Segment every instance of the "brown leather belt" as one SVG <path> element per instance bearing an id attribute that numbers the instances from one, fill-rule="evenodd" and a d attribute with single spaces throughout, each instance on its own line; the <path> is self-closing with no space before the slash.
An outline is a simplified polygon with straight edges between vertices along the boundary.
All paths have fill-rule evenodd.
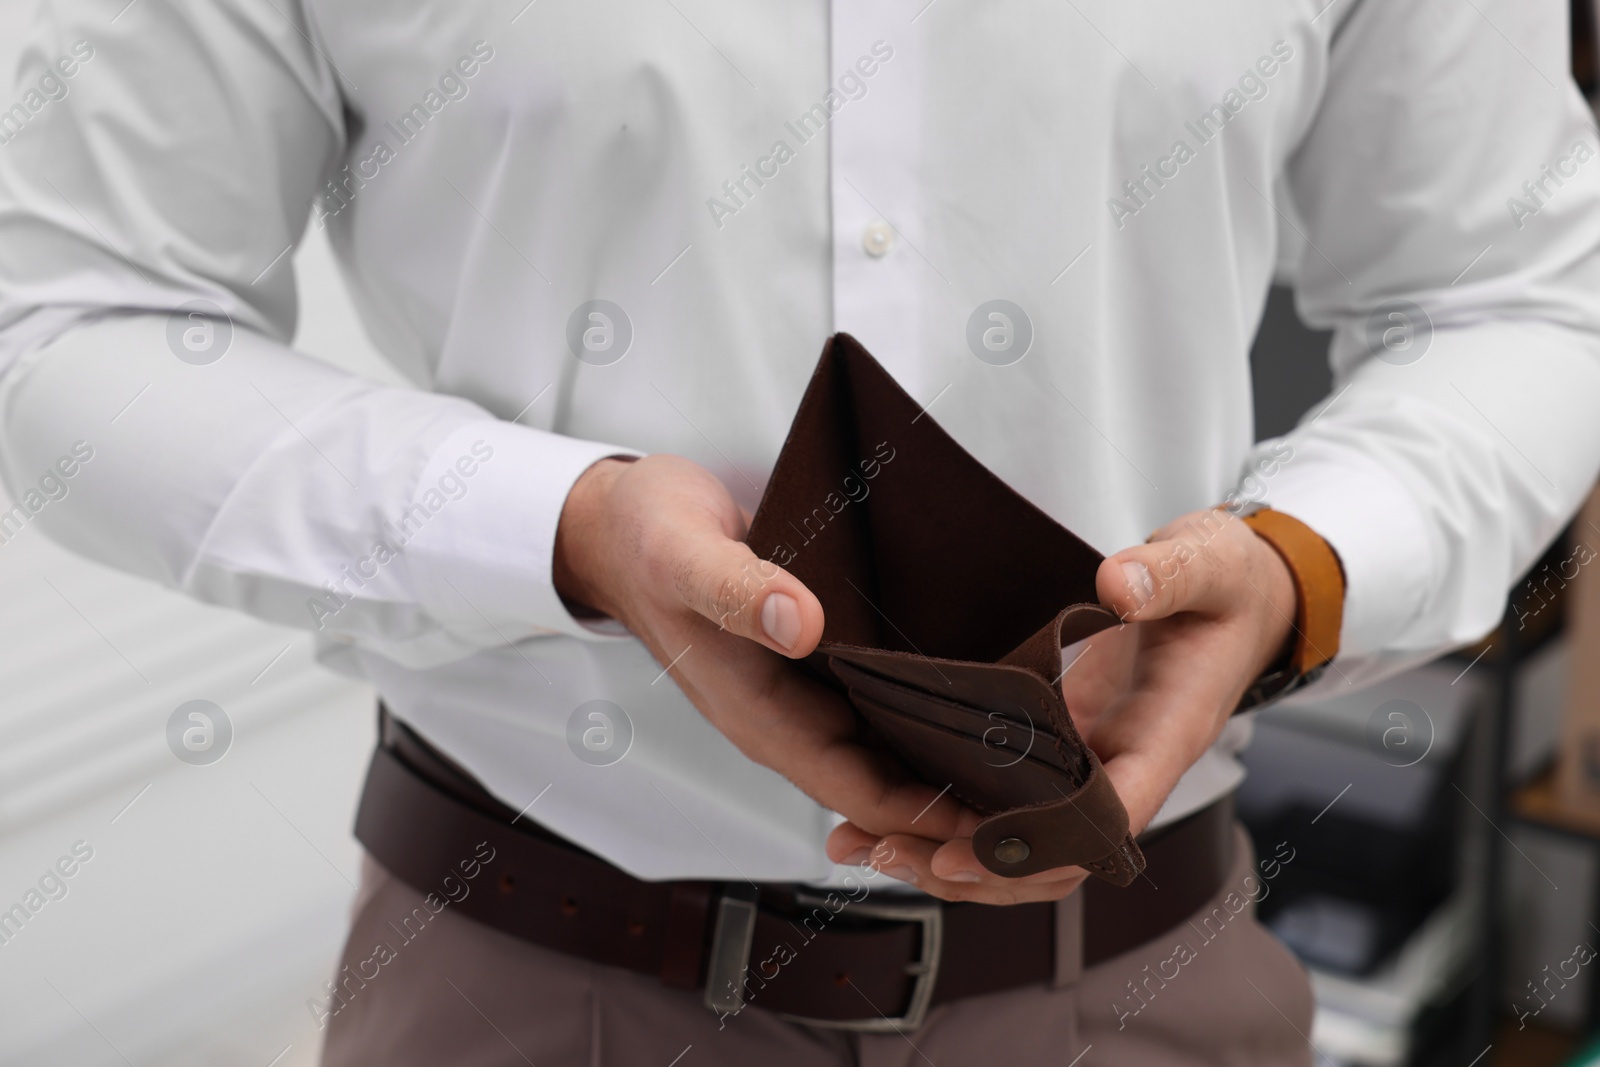
<path id="1" fill-rule="evenodd" d="M 877 879 L 834 891 L 797 885 L 641 880 L 535 824 L 488 793 L 475 779 L 381 708 L 379 737 L 360 803 L 354 833 L 373 858 L 397 878 L 421 892 L 450 896 L 452 910 L 504 932 L 558 952 L 659 977 L 667 986 L 705 990 L 706 1006 L 724 1013 L 755 1005 L 816 1026 L 867 1030 L 916 1027 L 928 1006 L 1026 985 L 1049 984 L 1072 970 L 1057 959 L 1057 904 L 1047 903 L 1001 907 L 886 894 Z M 1091 966 L 1139 946 L 1182 922 L 1221 889 L 1233 857 L 1232 795 L 1140 841 L 1150 863 L 1144 875 L 1126 889 L 1092 880 L 1082 888 L 1081 966 Z M 461 878 L 483 860 L 470 888 Z"/>

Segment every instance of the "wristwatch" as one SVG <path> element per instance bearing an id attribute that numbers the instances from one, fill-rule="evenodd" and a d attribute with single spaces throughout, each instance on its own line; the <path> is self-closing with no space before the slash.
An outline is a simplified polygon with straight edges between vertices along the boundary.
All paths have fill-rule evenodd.
<path id="1" fill-rule="evenodd" d="M 1276 551 L 1289 570 L 1298 598 L 1293 626 L 1294 638 L 1283 656 L 1251 684 L 1236 710 L 1256 710 L 1280 699 L 1320 678 L 1338 652 L 1346 586 L 1342 564 L 1334 548 L 1299 519 L 1256 502 L 1238 509 L 1228 508 Z"/>

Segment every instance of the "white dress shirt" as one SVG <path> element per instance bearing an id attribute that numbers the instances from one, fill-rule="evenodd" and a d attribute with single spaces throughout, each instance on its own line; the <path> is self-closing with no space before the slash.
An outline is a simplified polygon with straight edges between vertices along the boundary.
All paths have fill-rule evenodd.
<path id="1" fill-rule="evenodd" d="M 629 451 L 681 453 L 713 470 L 747 508 L 755 505 L 825 337 L 851 331 L 978 460 L 1105 553 L 1239 487 L 1306 521 L 1337 548 L 1349 578 L 1342 653 L 1321 686 L 1353 686 L 1479 636 L 1497 622 L 1508 587 L 1570 517 L 1600 466 L 1600 162 L 1586 109 L 1567 77 L 1563 3 L 1507 0 L 937 3 L 920 0 L 609 0 L 570 4 L 451 0 L 55 0 L 37 20 L 0 127 L 0 430 L 5 480 L 24 511 L 0 517 L 0 539 L 29 523 L 87 556 L 264 618 L 316 630 L 325 663 L 370 678 L 395 711 L 520 810 L 643 877 L 814 879 L 831 875 L 821 843 L 838 818 L 738 752 L 703 720 L 636 640 L 571 618 L 551 586 L 551 546 L 565 493 L 596 458 Z M 1303 317 L 1332 330 L 1336 393 L 1284 441 L 1253 446 L 1248 350 L 1275 270 L 1294 280 Z M 327 227 L 372 340 L 416 388 L 378 387 L 292 350 L 297 301 L 288 253 L 310 225 Z M 1169 819 L 1229 789 L 1240 772 L 1216 749 L 1167 805 Z M 618 760 L 578 758 L 589 730 Z"/>

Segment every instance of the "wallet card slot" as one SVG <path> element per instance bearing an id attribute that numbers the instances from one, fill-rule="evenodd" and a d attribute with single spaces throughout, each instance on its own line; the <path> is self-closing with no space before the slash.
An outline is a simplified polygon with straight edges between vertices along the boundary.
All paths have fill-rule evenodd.
<path id="1" fill-rule="evenodd" d="M 1079 787 L 1074 778 L 1049 758 L 1055 757 L 1054 741 L 1040 734 L 1029 753 L 986 746 L 981 739 L 912 714 L 908 714 L 852 689 L 852 703 L 867 722 L 929 784 L 952 787 L 952 793 L 982 813 L 990 814 L 1020 807 L 1053 802 L 1071 794 Z"/>
<path id="2" fill-rule="evenodd" d="M 1010 748 L 1015 751 L 1048 751 L 1051 759 L 1058 759 L 1056 736 L 1049 722 L 1040 722 L 1019 705 L 1014 715 L 1000 710 L 976 708 L 923 691 L 836 659 L 833 666 L 837 675 L 852 693 L 860 692 L 905 714 L 920 718 L 930 718 L 947 728 L 960 732 L 989 746 Z"/>
<path id="3" fill-rule="evenodd" d="M 863 699 L 871 701 L 886 712 L 938 727 L 997 754 L 995 759 L 1030 756 L 1055 764 L 1064 772 L 1055 749 L 1057 740 L 1052 733 L 1024 720 L 921 698 L 909 702 L 907 694 L 865 691 L 851 686 L 848 693 L 853 703 Z"/>

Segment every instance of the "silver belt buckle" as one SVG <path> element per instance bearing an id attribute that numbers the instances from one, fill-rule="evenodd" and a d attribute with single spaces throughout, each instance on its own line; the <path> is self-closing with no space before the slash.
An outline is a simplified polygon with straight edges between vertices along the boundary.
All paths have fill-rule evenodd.
<path id="1" fill-rule="evenodd" d="M 857 1019 L 833 1020 L 778 1013 L 784 1019 L 818 1028 L 864 1032 L 898 1032 L 919 1027 L 927 1014 L 938 975 L 943 932 L 943 911 L 939 902 L 910 902 L 846 903 L 841 913 L 893 922 L 916 923 L 922 926 L 918 958 L 907 964 L 904 972 L 913 979 L 910 997 L 902 1015 L 887 1016 L 875 1005 L 870 1005 L 879 1015 Z M 729 886 L 718 902 L 706 982 L 705 1005 L 717 1013 L 736 1013 L 744 1008 L 743 981 L 748 965 L 756 915 L 756 891 L 750 886 Z M 798 905 L 824 906 L 824 897 L 803 892 L 795 894 Z"/>

